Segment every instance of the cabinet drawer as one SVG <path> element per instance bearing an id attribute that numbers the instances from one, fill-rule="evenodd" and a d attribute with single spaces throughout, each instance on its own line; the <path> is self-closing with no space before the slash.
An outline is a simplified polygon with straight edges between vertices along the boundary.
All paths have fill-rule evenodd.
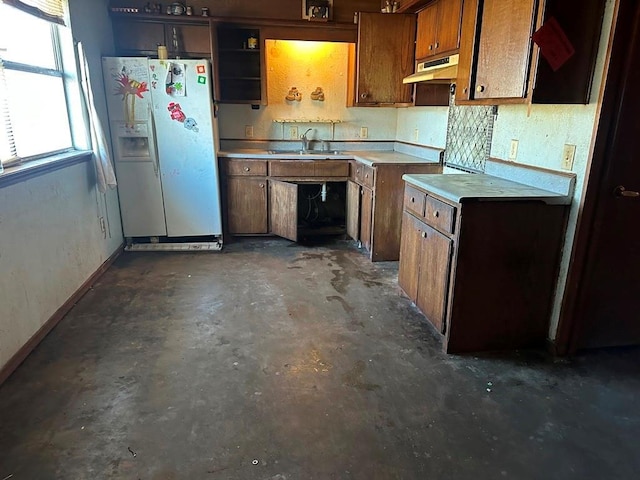
<path id="1" fill-rule="evenodd" d="M 407 185 L 405 189 L 404 200 L 405 209 L 410 212 L 422 217 L 424 216 L 425 208 L 426 194 L 423 192 L 412 187 Z"/>
<path id="2" fill-rule="evenodd" d="M 447 204 L 430 196 L 427 196 L 425 204 L 425 210 L 424 217 L 428 223 L 442 231 L 449 233 L 453 233 L 453 228 L 455 216 L 455 207 Z"/>
<path id="3" fill-rule="evenodd" d="M 276 177 L 348 177 L 349 173 L 349 165 L 347 161 L 341 160 L 274 160 L 269 162 L 269 175 Z"/>
<path id="4" fill-rule="evenodd" d="M 374 176 L 375 172 L 374 168 L 363 164 L 358 163 L 356 167 L 356 171 L 355 173 L 356 177 L 356 181 L 362 185 L 373 188 L 374 184 Z"/>
<path id="5" fill-rule="evenodd" d="M 305 177 L 314 175 L 314 160 L 274 160 L 269 162 L 269 176 L 288 177 Z"/>
<path id="6" fill-rule="evenodd" d="M 239 175 L 262 176 L 267 176 L 267 162 L 264 160 L 234 159 L 230 159 L 227 163 L 227 174 L 235 176 Z"/>

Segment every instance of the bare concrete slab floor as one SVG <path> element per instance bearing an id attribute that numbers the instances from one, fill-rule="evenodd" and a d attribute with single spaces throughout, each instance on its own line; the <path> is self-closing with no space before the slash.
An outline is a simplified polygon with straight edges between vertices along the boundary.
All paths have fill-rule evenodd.
<path id="1" fill-rule="evenodd" d="M 537 351 L 494 355 L 446 356 L 422 316 L 397 288 L 397 263 L 373 264 L 348 243 L 306 246 L 275 240 L 248 240 L 227 246 L 222 253 L 125 253 L 0 389 L 0 479 L 236 479 L 240 480 L 349 479 L 632 479 L 640 473 L 640 350 L 632 349 L 594 352 L 568 360 L 554 360 Z"/>

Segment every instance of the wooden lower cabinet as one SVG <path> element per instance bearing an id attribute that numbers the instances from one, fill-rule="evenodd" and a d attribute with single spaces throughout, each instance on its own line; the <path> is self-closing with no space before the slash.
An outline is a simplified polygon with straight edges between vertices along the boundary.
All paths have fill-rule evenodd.
<path id="1" fill-rule="evenodd" d="M 230 233 L 235 234 L 264 234 L 268 233 L 267 209 L 267 191 L 265 178 L 245 177 L 229 177 L 227 180 L 227 196 L 228 228 Z"/>
<path id="2" fill-rule="evenodd" d="M 544 345 L 547 335 L 568 208 L 564 206 L 524 199 L 501 200 L 491 199 L 473 200 L 456 203 L 407 185 L 405 194 L 398 278 L 398 285 L 422 312 L 435 329 L 443 335 L 443 350 L 448 353 L 456 353 L 520 348 Z M 422 201 L 420 194 L 424 197 L 424 209 L 420 208 Z"/>
<path id="3" fill-rule="evenodd" d="M 401 244 L 400 263 L 398 283 L 441 334 L 444 330 L 444 321 L 452 244 L 451 240 L 437 231 L 406 212 L 403 215 L 403 234 Z"/>
<path id="4" fill-rule="evenodd" d="M 347 189 L 348 206 L 347 213 L 347 234 L 359 242 L 367 250 L 372 261 L 398 261 L 400 250 L 404 183 L 401 177 L 405 174 L 423 173 L 430 174 L 441 173 L 443 167 L 438 163 L 377 163 L 372 166 L 353 160 L 351 177 Z"/>

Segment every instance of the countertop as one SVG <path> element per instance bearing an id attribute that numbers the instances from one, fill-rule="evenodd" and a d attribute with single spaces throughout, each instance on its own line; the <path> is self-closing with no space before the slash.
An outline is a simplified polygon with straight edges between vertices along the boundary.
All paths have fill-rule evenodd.
<path id="1" fill-rule="evenodd" d="M 484 174 L 407 174 L 402 177 L 407 183 L 428 191 L 444 199 L 457 203 L 463 203 L 468 200 L 537 200 L 550 204 L 569 205 L 572 197 L 493 176 Z"/>
<path id="2" fill-rule="evenodd" d="M 301 160 L 334 159 L 340 159 L 349 160 L 354 159 L 370 166 L 374 166 L 378 164 L 410 164 L 439 163 L 439 160 L 432 160 L 406 154 L 391 150 L 387 151 L 355 151 L 323 152 L 317 151 L 302 154 L 295 151 L 290 152 L 286 151 L 273 151 L 258 149 L 236 149 L 218 152 L 218 157 L 235 158 L 248 158 L 278 160 L 284 159 Z"/>

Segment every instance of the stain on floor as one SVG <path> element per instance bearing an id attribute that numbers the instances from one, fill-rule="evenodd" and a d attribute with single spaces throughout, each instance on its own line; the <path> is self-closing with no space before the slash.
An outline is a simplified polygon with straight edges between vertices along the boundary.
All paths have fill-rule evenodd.
<path id="1" fill-rule="evenodd" d="M 619 349 L 591 352 L 569 359 L 555 359 L 538 350 L 457 356 L 443 355 L 439 337 L 397 286 L 397 262 L 372 263 L 348 241 L 303 246 L 282 240 L 248 239 L 228 245 L 219 253 L 124 253 L 4 385 L 0 386 L 0 479 L 155 479 L 297 480 L 302 479 L 631 479 L 640 471 L 640 349 Z"/>

